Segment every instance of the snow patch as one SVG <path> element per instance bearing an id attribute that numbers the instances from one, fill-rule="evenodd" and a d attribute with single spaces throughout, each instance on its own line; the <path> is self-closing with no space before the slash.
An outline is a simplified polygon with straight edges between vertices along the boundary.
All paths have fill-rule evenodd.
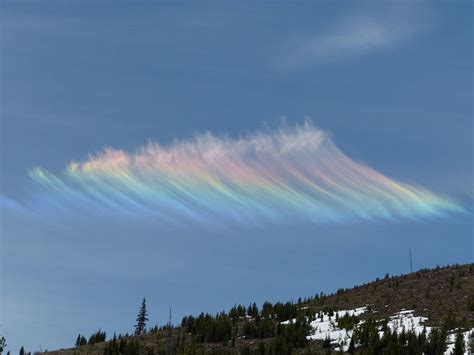
<path id="1" fill-rule="evenodd" d="M 310 323 L 313 333 L 306 338 L 313 340 L 324 340 L 328 338 L 331 340 L 331 344 L 336 346 L 336 350 L 348 351 L 350 340 L 352 338 L 353 330 L 342 329 L 337 326 L 336 313 L 338 318 L 342 318 L 346 315 L 351 316 L 359 316 L 367 311 L 367 307 L 361 307 L 355 309 L 338 311 L 334 312 L 332 317 L 327 313 L 322 312 L 318 314 L 318 318 Z"/>
<path id="2" fill-rule="evenodd" d="M 474 329 L 472 329 L 465 332 L 463 332 L 464 337 L 465 349 L 465 353 L 463 354 L 467 355 L 471 354 L 469 351 L 469 346 L 471 339 L 471 337 L 474 337 Z M 450 334 L 447 339 L 447 349 L 445 353 L 446 354 L 452 354 L 455 346 L 456 331 L 453 332 L 455 333 Z"/>
<path id="3" fill-rule="evenodd" d="M 349 345 L 353 334 L 353 330 L 348 330 L 339 328 L 336 319 L 346 316 L 359 316 L 367 311 L 367 307 L 361 307 L 349 310 L 334 311 L 332 317 L 326 312 L 319 312 L 316 319 L 310 323 L 312 329 L 310 334 L 306 339 L 313 340 L 324 340 L 329 338 L 336 351 L 348 351 Z M 428 318 L 414 315 L 414 310 L 402 310 L 389 318 L 387 325 L 393 333 L 395 331 L 399 334 L 403 331 L 407 332 L 411 331 L 419 335 L 425 330 L 428 336 L 433 328 L 422 325 Z M 456 335 L 456 330 L 448 335 L 447 342 L 447 348 L 445 354 L 451 354 L 454 348 L 454 344 Z M 471 336 L 474 336 L 474 329 L 463 332 L 464 336 L 466 350 L 464 354 L 469 355 L 468 348 Z M 365 321 L 361 321 L 355 326 L 358 327 L 362 325 Z M 289 324 L 292 320 L 282 322 L 282 324 Z M 381 330 L 379 333 L 380 337 L 384 336 Z"/>
<path id="4" fill-rule="evenodd" d="M 429 319 L 421 316 L 414 316 L 414 310 L 403 310 L 390 317 L 387 325 L 393 333 L 395 330 L 399 335 L 404 329 L 405 332 L 412 331 L 418 335 L 422 333 L 425 328 L 427 336 L 432 329 L 421 324 Z M 379 336 L 382 337 L 383 332 L 379 332 Z"/>

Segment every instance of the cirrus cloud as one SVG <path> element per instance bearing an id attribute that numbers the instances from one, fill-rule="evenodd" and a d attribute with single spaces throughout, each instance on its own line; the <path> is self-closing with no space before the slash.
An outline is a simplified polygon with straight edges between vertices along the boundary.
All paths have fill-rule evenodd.
<path id="1" fill-rule="evenodd" d="M 299 221 L 318 223 L 343 223 L 359 220 L 391 220 L 403 218 L 436 218 L 463 211 L 454 201 L 417 186 L 394 180 L 361 163 L 354 161 L 337 148 L 330 135 L 307 121 L 303 124 L 267 132 L 260 132 L 237 139 L 205 133 L 188 140 L 176 141 L 167 147 L 152 142 L 133 153 L 109 148 L 81 162 L 71 162 L 63 173 L 55 174 L 41 168 L 35 168 L 29 173 L 36 183 L 34 193 L 26 203 L 29 209 L 41 213 L 87 214 L 141 218 L 160 223 L 186 223 L 190 221 L 207 224 L 224 223 L 292 223 Z"/>
<path id="2" fill-rule="evenodd" d="M 366 55 L 371 53 L 396 47 L 415 38 L 420 34 L 432 26 L 432 19 L 427 9 L 422 13 L 416 6 L 410 6 L 408 11 L 400 11 L 397 7 L 383 13 L 355 13 L 336 20 L 334 24 L 325 29 L 310 35 L 305 34 L 289 41 L 284 45 L 280 53 L 275 60 L 276 67 L 295 69 L 303 68 L 328 62 Z"/>

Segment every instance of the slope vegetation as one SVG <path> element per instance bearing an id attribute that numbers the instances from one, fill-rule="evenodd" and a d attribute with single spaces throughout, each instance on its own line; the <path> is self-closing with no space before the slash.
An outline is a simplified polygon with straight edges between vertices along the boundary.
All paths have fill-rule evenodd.
<path id="1" fill-rule="evenodd" d="M 311 354 L 341 352 L 346 353 L 389 354 L 435 354 L 452 353 L 467 354 L 474 348 L 474 264 L 421 270 L 411 274 L 392 277 L 387 275 L 382 279 L 348 289 L 341 289 L 330 295 L 321 294 L 292 302 L 272 304 L 268 302 L 259 307 L 255 303 L 248 306 L 235 306 L 227 312 L 184 317 L 179 326 L 150 328 L 145 334 L 135 336 L 121 335 L 104 342 L 105 334 L 100 332 L 88 338 L 82 337 L 83 346 L 47 352 L 52 355 L 109 354 Z"/>

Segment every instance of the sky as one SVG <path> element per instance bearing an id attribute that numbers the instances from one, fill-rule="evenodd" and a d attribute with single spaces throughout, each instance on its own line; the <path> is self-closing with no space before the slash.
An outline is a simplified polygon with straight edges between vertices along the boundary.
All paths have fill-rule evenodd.
<path id="1" fill-rule="evenodd" d="M 4 1 L 0 5 L 1 124 L 0 257 L 1 278 L 0 333 L 4 334 L 13 353 L 22 345 L 31 351 L 73 346 L 78 333 L 89 335 L 100 328 L 109 334 L 131 332 L 142 297 L 148 300 L 150 324 L 166 322 L 171 307 L 175 324 L 185 315 L 220 311 L 238 303 L 291 300 L 362 283 L 384 275 L 410 272 L 408 254 L 411 247 L 415 268 L 473 261 L 473 51 L 472 2 L 323 2 L 232 2 L 22 1 Z"/>

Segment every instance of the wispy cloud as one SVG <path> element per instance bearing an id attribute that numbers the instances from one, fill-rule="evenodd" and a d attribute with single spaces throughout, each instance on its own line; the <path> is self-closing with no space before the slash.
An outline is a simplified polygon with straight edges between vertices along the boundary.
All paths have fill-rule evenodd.
<path id="1" fill-rule="evenodd" d="M 422 16 L 418 9 L 411 7 L 409 12 L 393 10 L 388 17 L 385 13 L 361 14 L 352 14 L 341 18 L 327 28 L 317 33 L 309 35 L 301 35 L 296 39 L 289 40 L 283 47 L 280 54 L 275 59 L 276 66 L 284 68 L 303 68 L 337 60 L 342 60 L 396 47 L 415 38 L 425 30 L 431 26 L 431 18 L 426 11 Z"/>
<path id="2" fill-rule="evenodd" d="M 237 139 L 215 136 L 210 133 L 199 135 L 192 139 L 177 142 L 166 147 L 151 143 L 134 153 L 108 149 L 82 162 L 71 162 L 64 173 L 54 174 L 40 168 L 31 171 L 32 178 L 37 182 L 36 191 L 25 204 L 28 210 L 49 216 L 55 216 L 67 214 L 138 218 L 161 223 L 183 224 L 192 221 L 205 224 L 226 223 L 293 223 L 297 221 L 320 223 L 343 223 L 356 220 L 367 220 L 430 217 L 439 217 L 464 210 L 454 202 L 420 187 L 396 181 L 362 164 L 352 160 L 337 148 L 328 134 L 307 121 L 292 128 L 281 128 L 272 132 L 262 132 Z"/>

